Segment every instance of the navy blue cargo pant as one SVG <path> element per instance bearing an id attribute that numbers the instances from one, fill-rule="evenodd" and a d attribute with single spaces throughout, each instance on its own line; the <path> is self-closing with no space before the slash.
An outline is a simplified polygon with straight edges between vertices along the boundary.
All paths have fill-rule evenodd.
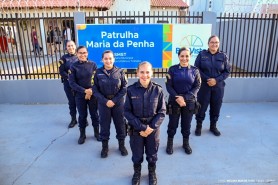
<path id="1" fill-rule="evenodd" d="M 71 117 L 74 118 L 76 118 L 76 113 L 77 113 L 76 109 L 76 105 L 75 98 L 73 94 L 72 90 L 69 84 L 68 80 L 64 80 L 63 84 L 64 86 L 64 90 L 68 100 L 68 103 Z"/>
<path id="2" fill-rule="evenodd" d="M 206 111 L 208 107 L 209 104 L 210 106 L 210 112 L 209 110 L 210 117 L 210 123 L 217 123 L 219 117 L 220 111 L 222 104 L 222 99 L 223 101 L 225 82 L 223 81 L 221 82 L 220 82 L 215 86 L 211 87 L 206 84 L 207 83 L 202 83 L 201 87 L 198 93 L 198 101 L 201 105 L 201 107 L 198 113 L 197 115 L 196 113 L 196 118 L 197 122 L 203 122 L 204 118 L 205 120 Z"/>
<path id="3" fill-rule="evenodd" d="M 88 107 L 91 118 L 93 127 L 99 126 L 99 118 L 97 110 L 97 100 L 93 95 L 90 100 L 85 100 L 85 93 L 76 93 L 75 98 L 78 111 L 79 115 L 78 121 L 79 123 L 79 127 L 81 128 L 85 128 L 87 123 Z"/>
<path id="4" fill-rule="evenodd" d="M 169 121 L 167 133 L 169 138 L 174 138 L 176 131 L 178 127 L 180 118 L 181 118 L 181 133 L 184 139 L 185 138 L 189 138 L 190 133 L 191 123 L 193 116 L 193 112 L 188 110 L 188 107 L 179 107 L 179 105 L 177 104 L 175 104 L 171 107 L 173 107 L 173 114 L 170 114 L 169 117 Z M 179 111 L 175 111 L 175 109 L 179 109 Z"/>
<path id="5" fill-rule="evenodd" d="M 134 164 L 140 164 L 143 162 L 143 158 L 144 152 L 145 150 L 146 156 L 146 160 L 151 164 L 156 163 L 157 159 L 158 161 L 157 154 L 159 146 L 159 138 L 160 130 L 158 129 L 159 130 L 154 130 L 148 137 L 144 137 L 140 136 L 139 132 L 134 131 L 132 135 L 130 137 L 130 145 L 132 153 L 132 160 Z"/>
<path id="6" fill-rule="evenodd" d="M 101 140 L 109 140 L 110 134 L 111 120 L 113 117 L 114 126 L 115 124 L 116 134 L 117 132 L 116 137 L 118 140 L 122 140 L 125 139 L 126 135 L 126 128 L 124 118 L 124 99 L 122 98 L 119 103 L 117 103 L 114 107 L 110 108 L 105 105 L 100 103 L 98 104 L 100 119 L 100 125 L 101 127 L 100 132 L 100 136 Z"/>

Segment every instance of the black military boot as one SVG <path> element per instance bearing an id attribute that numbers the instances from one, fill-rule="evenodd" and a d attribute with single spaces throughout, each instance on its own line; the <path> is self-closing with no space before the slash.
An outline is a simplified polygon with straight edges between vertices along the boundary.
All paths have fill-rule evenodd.
<path id="1" fill-rule="evenodd" d="M 168 136 L 166 151 L 166 153 L 170 155 L 173 154 L 173 138 L 169 138 Z"/>
<path id="2" fill-rule="evenodd" d="M 103 140 L 102 143 L 102 149 L 101 154 L 101 158 L 106 158 L 108 155 L 108 150 L 109 152 L 108 145 L 108 140 Z"/>
<path id="3" fill-rule="evenodd" d="M 97 140 L 98 141 L 102 141 L 100 140 L 99 131 L 99 126 L 95 126 L 97 127 L 94 127 L 94 136 Z"/>
<path id="4" fill-rule="evenodd" d="M 220 136 L 221 134 L 219 130 L 217 129 L 216 124 L 217 123 L 211 123 L 210 126 L 210 131 L 216 136 Z"/>
<path id="5" fill-rule="evenodd" d="M 126 141 L 122 140 L 117 141 L 119 142 L 119 149 L 121 153 L 122 156 L 127 156 L 128 154 L 128 152 L 125 146 L 125 142 Z"/>
<path id="6" fill-rule="evenodd" d="M 141 164 L 134 164 L 133 166 L 134 170 L 134 174 L 132 178 L 132 185 L 140 185 L 141 171 Z"/>
<path id="7" fill-rule="evenodd" d="M 189 139 L 187 138 L 183 138 L 183 147 L 185 151 L 185 153 L 190 154 L 192 153 L 192 150 L 189 144 Z"/>
<path id="8" fill-rule="evenodd" d="M 77 123 L 76 117 L 72 117 L 70 124 L 69 123 L 68 128 L 73 128 Z"/>
<path id="9" fill-rule="evenodd" d="M 78 144 L 83 144 L 85 142 L 86 136 L 85 132 L 85 128 L 80 128 L 80 136 L 78 140 Z"/>
<path id="10" fill-rule="evenodd" d="M 155 163 L 153 164 L 148 164 L 149 176 L 149 185 L 157 185 L 157 179 L 155 169 L 156 171 L 156 164 Z"/>
<path id="11" fill-rule="evenodd" d="M 202 122 L 197 122 L 195 133 L 196 136 L 201 136 Z"/>

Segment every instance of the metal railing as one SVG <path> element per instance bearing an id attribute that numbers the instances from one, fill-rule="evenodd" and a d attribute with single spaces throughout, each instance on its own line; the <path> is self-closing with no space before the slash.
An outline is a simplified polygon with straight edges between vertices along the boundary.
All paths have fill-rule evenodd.
<path id="1" fill-rule="evenodd" d="M 271 15 L 249 14 L 221 14 L 220 17 L 217 17 L 218 34 L 220 38 L 221 45 L 221 49 L 227 53 L 230 59 L 230 61 L 233 67 L 231 77 L 278 77 L 278 62 L 277 58 L 278 40 L 278 22 L 277 20 L 278 16 L 275 14 Z"/>
<path id="2" fill-rule="evenodd" d="M 6 29 L 11 28 L 11 33 L 6 35 L 7 43 L 7 47 L 2 46 L 6 44 L 1 35 L 0 46 L 0 79 L 6 80 L 27 79 L 57 79 L 60 77 L 58 71 L 58 61 L 65 52 L 62 39 L 60 43 L 51 46 L 51 53 L 48 49 L 47 38 L 47 31 L 49 26 L 59 27 L 61 32 L 66 24 L 73 30 L 72 38 L 74 38 L 74 30 L 73 13 L 51 13 L 49 14 L 20 14 L 8 15 L 6 14 L 0 15 L 0 26 Z M 276 57 L 278 40 L 278 34 L 277 15 L 241 14 L 221 14 L 216 21 L 216 32 L 219 36 L 221 42 L 220 49 L 227 52 L 233 67 L 231 73 L 231 77 L 278 77 L 278 62 Z M 158 12 L 96 12 L 85 14 L 85 21 L 89 24 L 119 24 L 124 23 L 147 24 L 165 23 L 174 24 L 199 24 L 203 23 L 203 13 L 173 12 Z M 37 31 L 41 48 L 41 52 L 39 56 L 35 55 L 30 37 L 31 31 L 31 26 L 34 26 Z M 164 68 L 154 69 L 154 77 L 164 77 L 168 69 Z M 127 77 L 136 77 L 135 70 L 126 70 Z M 52 53 L 52 47 L 56 49 Z"/>

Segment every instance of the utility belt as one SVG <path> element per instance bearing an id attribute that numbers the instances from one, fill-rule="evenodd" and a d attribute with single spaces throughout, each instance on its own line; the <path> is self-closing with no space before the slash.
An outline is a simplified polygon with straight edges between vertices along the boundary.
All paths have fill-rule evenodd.
<path id="1" fill-rule="evenodd" d="M 148 117 L 150 118 L 139 118 L 139 119 L 142 123 L 143 124 L 147 125 L 149 122 L 150 124 L 150 122 L 152 119 L 152 117 Z"/>
<path id="2" fill-rule="evenodd" d="M 129 136 L 136 135 L 140 135 L 140 131 L 134 130 L 133 126 L 132 126 L 128 124 L 126 124 L 127 133 Z M 139 120 L 143 123 L 141 124 L 148 125 L 152 119 L 152 117 L 148 117 L 150 118 L 139 118 Z"/>
<path id="3" fill-rule="evenodd" d="M 181 107 L 175 102 L 168 102 L 170 103 L 166 103 L 166 114 L 171 115 L 179 115 L 181 112 L 182 107 Z M 200 105 L 198 101 L 194 100 L 187 100 L 186 103 L 186 107 L 184 107 L 188 110 L 187 111 L 194 113 L 192 114 L 197 114 L 200 109 L 201 106 Z"/>
<path id="4" fill-rule="evenodd" d="M 106 98 L 110 100 L 111 100 L 116 96 L 114 95 L 105 95 L 105 99 Z"/>

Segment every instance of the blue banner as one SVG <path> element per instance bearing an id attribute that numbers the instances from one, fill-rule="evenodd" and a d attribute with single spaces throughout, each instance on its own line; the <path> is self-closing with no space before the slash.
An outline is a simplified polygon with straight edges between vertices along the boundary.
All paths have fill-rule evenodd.
<path id="1" fill-rule="evenodd" d="M 79 45 L 85 45 L 88 49 L 89 55 L 89 59 L 97 63 L 98 67 L 102 66 L 102 55 L 103 51 L 108 50 L 112 50 L 115 55 L 115 66 L 122 68 L 137 68 L 138 64 L 143 61 L 148 61 L 152 64 L 154 68 L 161 68 L 162 66 L 163 35 L 163 24 L 130 24 L 108 25 L 99 25 L 81 24 L 76 26 L 78 31 L 78 41 Z"/>

